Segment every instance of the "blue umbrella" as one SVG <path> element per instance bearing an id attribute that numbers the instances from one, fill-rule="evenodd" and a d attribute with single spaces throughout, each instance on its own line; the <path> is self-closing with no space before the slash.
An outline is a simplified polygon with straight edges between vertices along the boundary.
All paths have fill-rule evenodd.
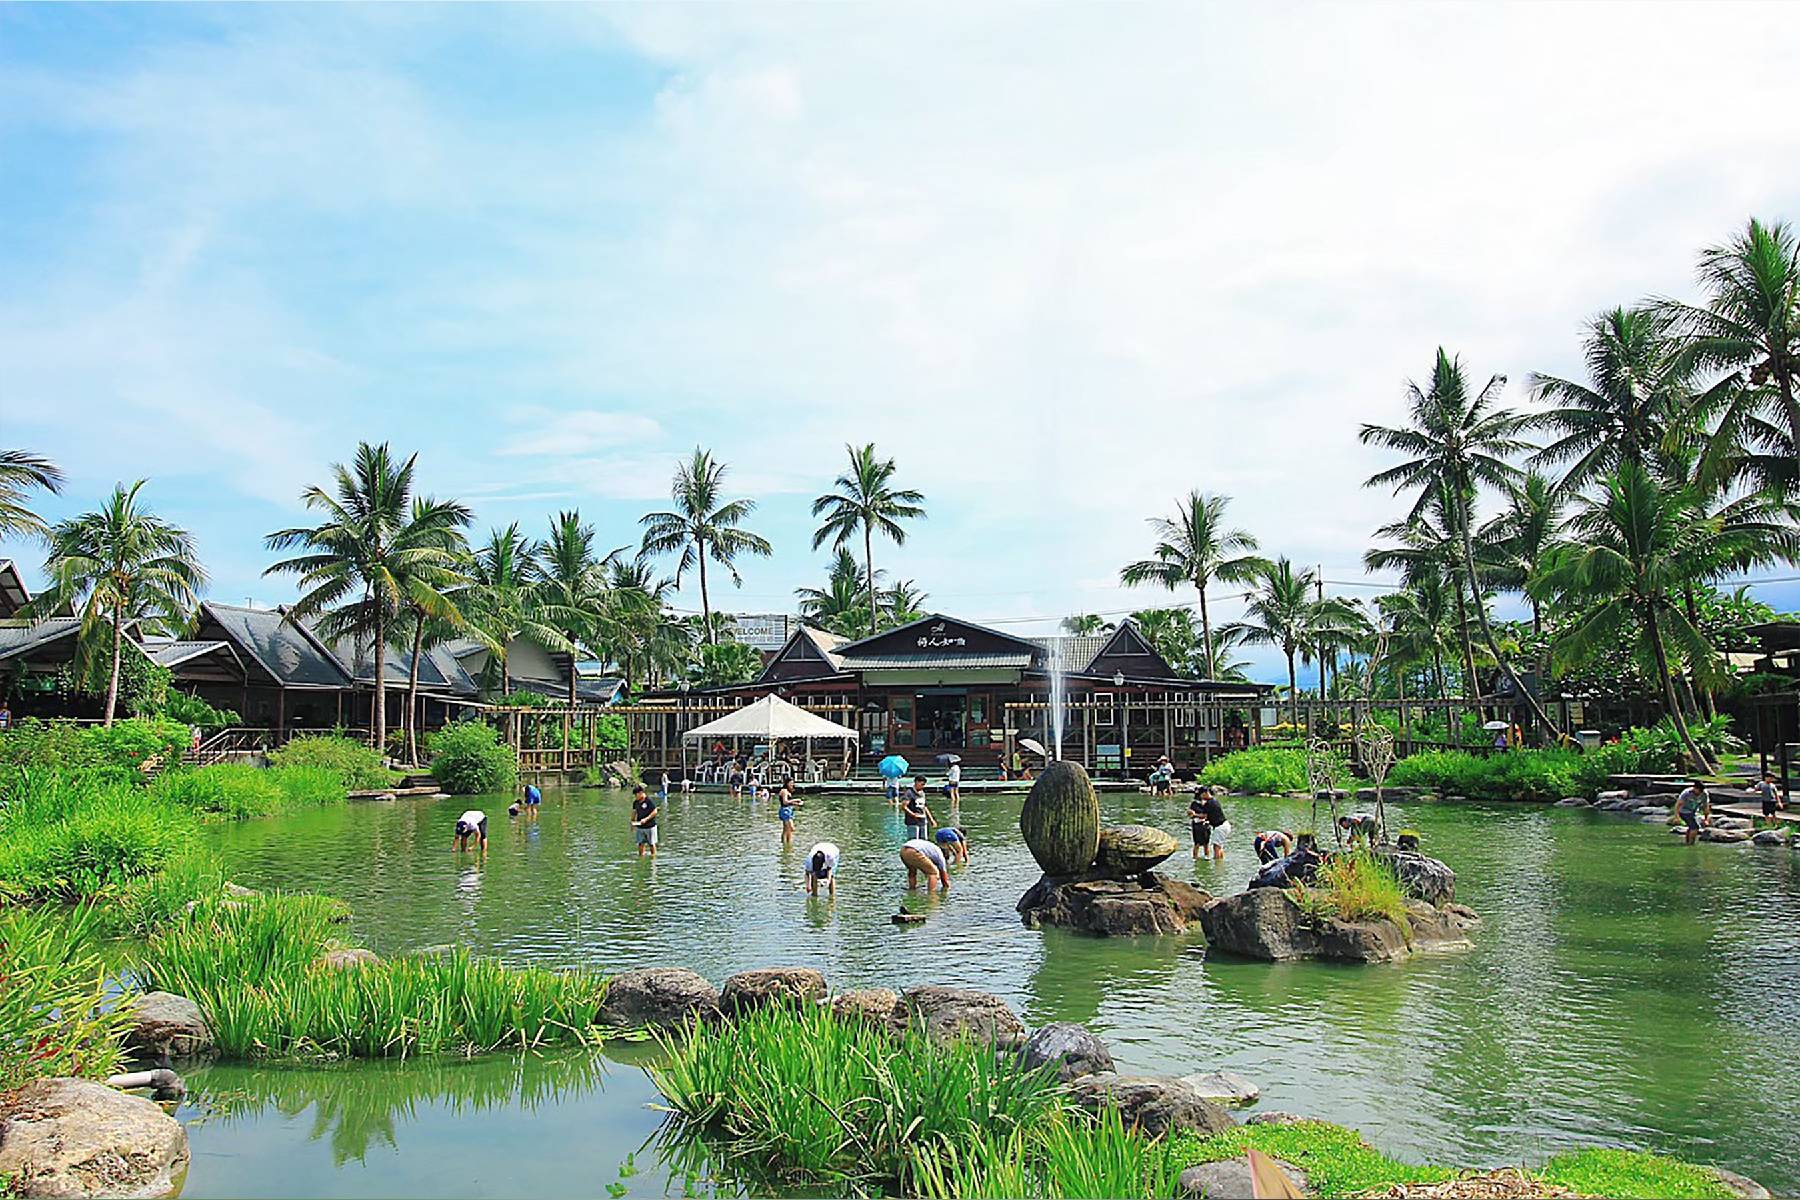
<path id="1" fill-rule="evenodd" d="M 881 760 L 877 767 L 879 772 L 885 779 L 896 779 L 905 775 L 910 765 L 904 757 L 897 755 L 889 755 Z"/>

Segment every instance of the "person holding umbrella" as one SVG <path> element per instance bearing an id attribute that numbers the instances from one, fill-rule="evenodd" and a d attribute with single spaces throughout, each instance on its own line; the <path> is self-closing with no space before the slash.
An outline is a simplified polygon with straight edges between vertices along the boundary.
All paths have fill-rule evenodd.
<path id="1" fill-rule="evenodd" d="M 901 780 L 908 770 L 910 765 L 904 757 L 897 755 L 888 755 L 879 762 L 878 771 L 885 781 L 885 793 L 890 804 L 898 803 L 901 793 Z"/>

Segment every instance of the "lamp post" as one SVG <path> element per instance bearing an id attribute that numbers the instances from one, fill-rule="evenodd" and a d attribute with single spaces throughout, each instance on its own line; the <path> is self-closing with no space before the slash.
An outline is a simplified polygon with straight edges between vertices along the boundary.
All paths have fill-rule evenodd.
<path id="1" fill-rule="evenodd" d="M 1122 779 L 1129 779 L 1130 742 L 1129 737 L 1129 710 L 1123 693 L 1117 689 L 1123 689 L 1126 680 L 1122 670 L 1115 670 L 1112 681 L 1115 691 L 1115 701 L 1119 709 L 1120 747 L 1120 771 Z"/>
<path id="2" fill-rule="evenodd" d="M 677 684 L 678 696 L 677 728 L 676 732 L 681 752 L 681 765 L 683 780 L 687 778 L 685 727 L 687 706 L 686 702 L 692 683 L 683 677 Z"/>

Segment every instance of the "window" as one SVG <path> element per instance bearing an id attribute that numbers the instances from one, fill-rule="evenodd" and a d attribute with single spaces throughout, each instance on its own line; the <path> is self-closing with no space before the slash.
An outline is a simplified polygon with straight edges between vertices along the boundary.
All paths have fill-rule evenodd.
<path id="1" fill-rule="evenodd" d="M 1180 704 L 1175 713 L 1175 723 L 1177 728 L 1195 728 L 1198 724 L 1198 710 L 1194 704 L 1194 693 L 1181 693 L 1170 698 Z"/>
<path id="2" fill-rule="evenodd" d="M 891 703 L 893 725 L 892 732 L 892 741 L 895 746 L 912 746 L 914 734 L 914 702 L 912 697 L 894 697 Z"/>
<path id="3" fill-rule="evenodd" d="M 1094 712 L 1094 723 L 1098 726 L 1111 726 L 1115 724 L 1114 694 L 1110 692 L 1094 692 L 1093 696 Z"/>

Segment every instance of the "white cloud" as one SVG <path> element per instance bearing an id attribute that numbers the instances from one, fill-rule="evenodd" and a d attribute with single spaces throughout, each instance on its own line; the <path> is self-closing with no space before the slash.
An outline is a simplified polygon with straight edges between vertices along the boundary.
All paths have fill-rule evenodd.
<path id="1" fill-rule="evenodd" d="M 657 421 L 641 414 L 622 412 L 580 411 L 526 419 L 530 427 L 513 435 L 495 452 L 505 456 L 539 456 L 556 458 L 588 455 L 623 445 L 655 439 L 663 432 Z"/>

